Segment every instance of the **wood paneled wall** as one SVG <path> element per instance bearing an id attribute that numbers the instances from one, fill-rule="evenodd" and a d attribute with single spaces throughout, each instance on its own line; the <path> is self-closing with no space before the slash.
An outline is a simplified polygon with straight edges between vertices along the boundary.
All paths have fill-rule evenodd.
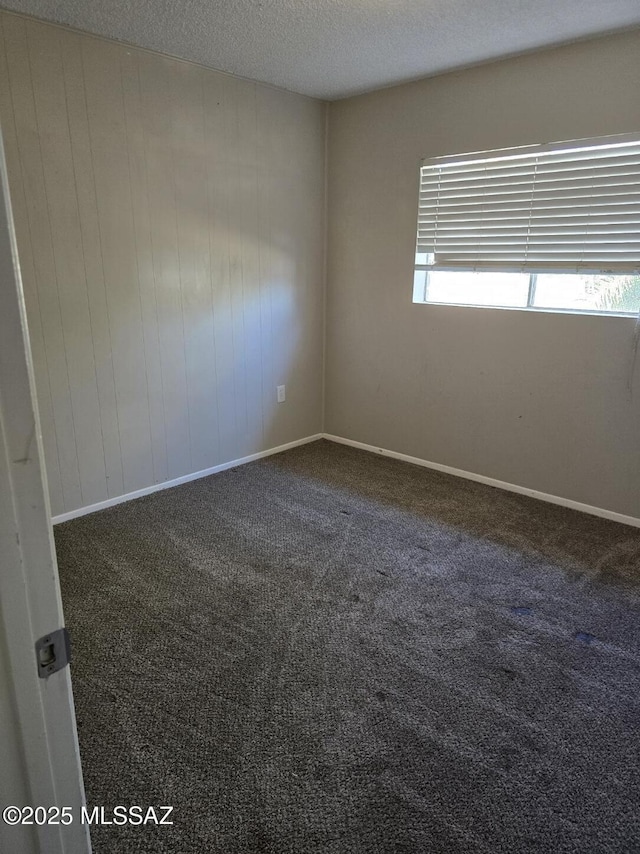
<path id="1" fill-rule="evenodd" d="M 315 433 L 321 430 L 325 107 L 322 103 L 158 55 L 2 12 L 0 16 L 0 109 L 35 369 L 53 515 L 105 500 Z M 287 384 L 287 402 L 276 404 L 277 384 Z"/>

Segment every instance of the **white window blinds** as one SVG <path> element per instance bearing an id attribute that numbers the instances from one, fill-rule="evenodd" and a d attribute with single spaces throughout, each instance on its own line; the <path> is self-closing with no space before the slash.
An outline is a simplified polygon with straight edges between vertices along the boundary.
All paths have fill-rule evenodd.
<path id="1" fill-rule="evenodd" d="M 549 272 L 640 273 L 640 140 L 636 135 L 512 149 L 428 160 L 421 165 L 417 252 L 429 254 L 430 269 Z"/>

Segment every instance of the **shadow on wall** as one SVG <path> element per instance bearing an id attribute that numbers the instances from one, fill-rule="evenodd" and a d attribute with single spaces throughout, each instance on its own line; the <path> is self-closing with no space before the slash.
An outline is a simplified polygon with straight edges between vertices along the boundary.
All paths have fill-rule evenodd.
<path id="1" fill-rule="evenodd" d="M 159 56 L 2 13 L 1 18 L 8 72 L 0 103 L 37 384 L 53 515 L 192 473 L 318 432 L 321 416 L 324 105 Z M 286 404 L 277 404 L 276 386 L 287 386 Z"/>
<path id="2" fill-rule="evenodd" d="M 161 393 L 164 419 L 166 462 L 159 442 L 161 462 L 159 475 L 152 433 L 153 418 L 149 414 L 149 434 L 136 437 L 133 453 L 139 455 L 154 449 L 152 462 L 155 482 L 206 468 L 305 436 L 321 427 L 299 409 L 301 396 L 313 405 L 314 397 L 305 386 L 315 379 L 308 366 L 319 357 L 319 334 L 311 327 L 321 319 L 312 309 L 317 302 L 310 290 L 321 283 L 309 281 L 309 265 L 297 235 L 301 224 L 288 217 L 280 223 L 258 221 L 258 211 L 250 204 L 237 204 L 253 181 L 253 191 L 259 184 L 269 200 L 290 192 L 276 176 L 257 176 L 255 169 L 246 169 L 239 194 L 231 176 L 226 187 L 213 189 L 212 210 L 182 203 L 175 213 L 180 221 L 172 257 L 158 263 L 154 252 L 148 270 L 139 273 L 152 279 L 158 331 L 144 329 L 144 339 L 148 398 Z M 107 294 L 112 326 L 128 322 L 121 314 L 137 310 L 134 293 L 130 302 L 112 307 L 113 298 Z M 153 358 L 160 358 L 160 388 L 150 388 L 149 367 Z M 285 385 L 289 393 L 285 405 L 277 404 L 276 386 Z M 180 240 L 192 242 L 191 253 L 185 252 Z M 205 245 L 204 255 L 198 257 L 198 241 Z M 164 273 L 174 262 L 175 267 L 171 276 Z M 153 347 L 153 336 L 157 335 L 157 357 Z M 187 458 L 184 449 L 188 443 L 191 455 Z M 305 352 L 315 344 L 316 353 Z M 171 455 L 176 443 L 179 453 Z"/>

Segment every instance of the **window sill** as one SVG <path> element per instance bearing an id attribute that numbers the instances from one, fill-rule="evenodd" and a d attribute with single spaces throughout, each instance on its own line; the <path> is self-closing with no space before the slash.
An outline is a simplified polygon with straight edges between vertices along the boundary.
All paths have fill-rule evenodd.
<path id="1" fill-rule="evenodd" d="M 438 307 L 464 308 L 505 311 L 515 311 L 534 314 L 554 314 L 597 317 L 636 319 L 640 319 L 640 312 L 618 312 L 591 310 L 538 307 L 528 306 L 507 306 L 459 303 L 413 300 L 411 304 Z"/>

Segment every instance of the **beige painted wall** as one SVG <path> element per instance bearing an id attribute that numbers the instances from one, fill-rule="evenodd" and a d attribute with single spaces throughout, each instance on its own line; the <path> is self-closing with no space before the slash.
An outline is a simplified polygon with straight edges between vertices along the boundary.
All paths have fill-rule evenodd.
<path id="1" fill-rule="evenodd" d="M 628 385 L 634 321 L 630 319 L 419 305 L 412 304 L 412 268 L 415 243 L 419 161 L 423 157 L 640 130 L 640 32 L 636 31 L 479 67 L 334 103 L 330 107 L 329 166 L 329 231 L 327 345 L 326 430 L 334 434 L 626 514 L 640 516 L 640 363 L 630 395 Z"/>
<path id="2" fill-rule="evenodd" d="M 200 470 L 321 431 L 325 104 L 157 55 L 0 12 L 0 106 L 36 374 L 52 508 L 55 515 Z M 287 403 L 276 404 L 276 385 L 287 384 Z"/>
<path id="3" fill-rule="evenodd" d="M 321 103 L 153 54 L 4 13 L 0 13 L 0 105 L 30 324 L 53 512 L 63 513 L 321 431 L 324 107 Z M 640 129 L 640 35 L 636 32 L 539 53 L 331 104 L 326 431 L 631 515 L 640 515 L 640 367 L 631 396 L 628 383 L 634 322 L 623 319 L 412 305 L 411 290 L 419 159 L 426 156 Z M 275 385 L 287 383 L 287 404 L 276 405 Z"/>

